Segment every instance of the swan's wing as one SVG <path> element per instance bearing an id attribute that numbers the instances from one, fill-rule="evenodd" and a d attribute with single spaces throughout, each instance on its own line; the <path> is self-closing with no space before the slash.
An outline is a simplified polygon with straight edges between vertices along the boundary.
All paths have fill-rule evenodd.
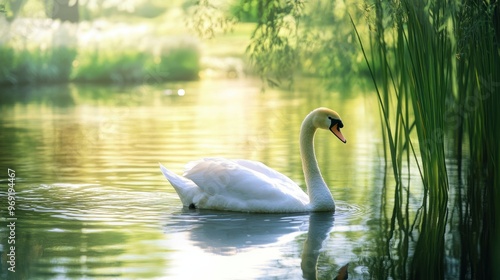
<path id="1" fill-rule="evenodd" d="M 240 165 L 260 173 L 275 180 L 279 180 L 283 182 L 284 186 L 288 187 L 294 190 L 296 189 L 297 183 L 296 183 L 288 177 L 281 173 L 275 170 L 260 162 L 242 159 L 233 160 Z"/>
<path id="2" fill-rule="evenodd" d="M 275 171 L 260 163 L 244 160 L 230 160 L 218 158 L 207 158 L 201 160 L 189 163 L 184 176 L 192 181 L 209 196 L 198 202 L 212 208 L 251 211 L 290 211 L 294 209 L 284 209 L 287 208 L 293 208 L 298 210 L 302 207 L 309 203 L 309 198 L 298 185 L 285 176 Z"/>

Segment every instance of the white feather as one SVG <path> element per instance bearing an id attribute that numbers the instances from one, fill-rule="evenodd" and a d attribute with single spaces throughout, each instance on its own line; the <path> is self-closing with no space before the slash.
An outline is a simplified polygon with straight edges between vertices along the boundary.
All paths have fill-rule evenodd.
<path id="1" fill-rule="evenodd" d="M 220 158 L 206 158 L 188 163 L 183 177 L 176 175 L 160 165 L 162 172 L 174 187 L 186 207 L 193 204 L 198 208 L 237 211 L 262 212 L 293 212 L 308 211 L 309 198 L 305 192 L 295 183 L 291 179 L 259 162 L 244 160 L 232 160 Z"/>

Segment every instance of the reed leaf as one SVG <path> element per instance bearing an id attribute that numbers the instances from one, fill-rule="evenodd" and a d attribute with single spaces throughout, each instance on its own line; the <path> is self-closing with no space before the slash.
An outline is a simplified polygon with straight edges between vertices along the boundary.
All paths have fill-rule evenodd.
<path id="1" fill-rule="evenodd" d="M 376 1 L 374 5 L 375 17 L 369 45 L 371 52 L 369 57 L 353 22 L 354 27 L 377 92 L 385 134 L 386 151 L 391 162 L 396 183 L 389 238 L 397 228 L 403 233 L 401 249 L 406 248 L 401 266 L 409 266 L 409 272 L 403 269 L 393 277 L 427 278 L 444 277 L 444 235 L 448 220 L 448 194 L 449 190 L 444 143 L 446 124 L 444 114 L 449 99 L 454 97 L 455 52 L 455 38 L 451 28 L 456 5 L 456 1 L 414 1 L 404 0 L 395 2 Z M 402 187 L 402 160 L 410 167 L 410 160 L 415 162 L 421 175 L 423 187 L 422 205 L 414 215 L 414 221 L 410 220 L 409 200 L 410 194 L 410 180 L 408 179 L 406 193 Z M 406 262 L 408 254 L 408 237 L 415 228 L 419 229 L 411 264 Z M 411 138 L 415 131 L 419 145 L 413 145 Z M 386 28 L 387 17 L 392 26 Z M 374 69 L 374 64 L 380 68 Z"/>
<path id="2" fill-rule="evenodd" d="M 500 208 L 497 203 L 500 199 L 500 149 L 498 144 L 500 116 L 498 109 L 500 102 L 500 57 L 498 16 L 500 12 L 500 6 L 495 2 L 464 1 L 455 21 L 458 46 L 457 58 L 457 72 L 458 94 L 455 108 L 449 111 L 449 118 L 456 128 L 457 148 L 461 160 L 463 154 L 468 158 L 464 169 L 467 173 L 465 187 L 465 191 L 457 197 L 457 207 L 459 211 L 462 254 L 460 259 L 461 265 L 460 278 L 495 279 L 500 276 L 500 269 L 497 265 L 500 259 Z M 464 139 L 468 140 L 463 153 Z M 459 165 L 462 171 L 462 165 L 460 160 Z"/>

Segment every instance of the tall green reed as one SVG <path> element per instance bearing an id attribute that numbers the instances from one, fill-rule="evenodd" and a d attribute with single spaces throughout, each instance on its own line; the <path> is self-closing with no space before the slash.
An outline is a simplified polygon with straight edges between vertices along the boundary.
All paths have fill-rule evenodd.
<path id="1" fill-rule="evenodd" d="M 420 224 L 420 235 L 416 245 L 412 263 L 412 278 L 418 279 L 428 276 L 429 271 L 437 277 L 444 276 L 444 235 L 447 223 L 448 183 L 443 136 L 445 129 L 444 115 L 447 97 L 453 96 L 452 87 L 453 62 L 454 56 L 452 30 L 448 29 L 451 16 L 448 11 L 453 9 L 454 1 L 431 1 L 429 6 L 421 2 L 402 1 L 407 18 L 406 31 L 401 32 L 404 37 L 397 40 L 404 40 L 410 58 L 402 75 L 408 75 L 409 87 L 407 87 L 411 101 L 414 115 L 423 175 L 424 196 L 422 206 L 422 218 Z"/>
<path id="2" fill-rule="evenodd" d="M 403 176 L 403 162 L 406 161 L 406 167 L 410 167 L 410 148 L 415 153 L 409 136 L 415 124 L 410 124 L 410 106 L 406 88 L 408 82 L 405 75 L 398 75 L 402 68 L 399 64 L 394 63 L 395 58 L 404 61 L 406 52 L 397 52 L 397 48 L 387 41 L 394 42 L 398 34 L 392 26 L 395 22 L 387 23 L 387 18 L 391 16 L 386 12 L 400 8 L 395 5 L 381 1 L 376 1 L 372 8 L 367 7 L 367 11 L 373 9 L 374 16 L 369 18 L 370 24 L 369 49 L 365 49 L 364 45 L 352 18 L 351 19 L 366 62 L 374 84 L 379 103 L 381 120 L 383 124 L 382 129 L 386 166 L 391 166 L 395 184 L 394 192 L 392 197 L 393 203 L 392 213 L 390 219 L 386 214 L 386 208 L 389 194 L 384 185 L 381 206 L 381 227 L 387 230 L 379 238 L 378 244 L 386 244 L 385 248 L 378 249 L 386 258 L 382 257 L 379 261 L 375 261 L 375 275 L 382 277 L 390 276 L 397 278 L 401 278 L 407 275 L 407 265 L 409 254 L 409 237 L 412 226 L 409 213 L 410 181 L 404 188 Z M 395 258 L 391 257 L 394 246 L 399 257 Z M 396 41 L 397 47 L 401 48 L 402 41 Z M 389 156 L 390 162 L 386 161 Z"/>
<path id="3" fill-rule="evenodd" d="M 500 135 L 498 127 L 500 120 L 500 114 L 498 110 L 500 103 L 500 40 L 499 36 L 500 27 L 494 23 L 500 12 L 500 7 L 496 1 L 464 1 L 460 11 L 457 16 L 456 27 L 458 49 L 457 56 L 457 79 L 458 87 L 457 106 L 449 111 L 450 118 L 456 126 L 456 136 L 458 140 L 458 154 L 462 156 L 463 140 L 467 138 L 468 163 L 465 169 L 466 174 L 465 191 L 459 195 L 457 204 L 460 216 L 460 227 L 462 252 L 461 257 L 461 278 L 490 279 L 500 276 L 500 269 L 498 265 L 500 258 L 500 198 L 500 146 L 498 142 Z"/>
<path id="4" fill-rule="evenodd" d="M 394 205 L 388 237 L 390 241 L 396 227 L 401 233 L 402 241 L 401 250 L 404 261 L 397 276 L 416 278 L 444 277 L 444 236 L 448 218 L 448 181 L 444 143 L 444 137 L 446 126 L 444 115 L 448 101 L 453 95 L 453 84 L 455 49 L 453 30 L 453 13 L 456 7 L 456 1 L 414 1 L 404 0 L 390 2 L 376 1 L 374 5 L 375 18 L 371 28 L 369 47 L 371 51 L 369 57 L 364 47 L 360 35 L 358 37 L 378 94 L 382 120 L 385 125 L 386 152 L 390 158 L 396 183 L 394 198 Z M 423 187 L 420 209 L 413 215 L 409 211 L 410 181 L 403 188 L 402 167 L 403 160 L 408 167 L 413 159 L 419 169 Z M 416 227 L 418 238 L 414 245 L 411 263 L 406 263 L 409 258 L 409 236 Z M 419 144 L 411 142 L 415 133 Z M 416 217 L 411 221 L 409 216 Z M 407 173 L 409 179 L 410 169 Z"/>
<path id="5" fill-rule="evenodd" d="M 460 279 L 490 279 L 500 276 L 500 268 L 496 264 L 500 259 L 500 192 L 500 145 L 498 145 L 500 116 L 500 47 L 498 18 L 500 7 L 496 1 L 447 0 L 415 1 L 403 0 L 389 2 L 377 0 L 373 6 L 375 18 L 371 25 L 370 41 L 366 49 L 353 22 L 367 64 L 374 82 L 379 99 L 382 120 L 384 124 L 385 151 L 390 159 L 396 183 L 392 216 L 386 240 L 386 252 L 390 251 L 395 232 L 401 238 L 398 242 L 399 264 L 387 266 L 387 274 L 397 278 L 443 278 L 445 274 L 444 235 L 447 226 L 461 235 L 460 258 Z M 413 222 L 409 222 L 409 208 L 402 198 L 410 196 L 408 180 L 406 193 L 401 191 L 402 177 L 402 160 L 409 162 L 412 156 L 422 176 L 423 190 L 422 204 Z M 464 191 L 459 186 L 456 198 L 459 220 L 459 228 L 448 219 L 448 202 L 449 190 L 446 159 L 453 156 L 457 159 L 459 172 L 466 171 Z M 411 264 L 407 263 L 409 250 L 408 235 L 412 233 L 414 224 L 418 229 Z M 444 140 L 449 136 L 455 140 L 456 146 L 455 153 L 445 153 Z M 418 144 L 412 142 L 412 132 L 417 134 Z M 393 259 L 388 252 L 389 260 Z M 407 265 L 410 272 L 405 271 Z"/>

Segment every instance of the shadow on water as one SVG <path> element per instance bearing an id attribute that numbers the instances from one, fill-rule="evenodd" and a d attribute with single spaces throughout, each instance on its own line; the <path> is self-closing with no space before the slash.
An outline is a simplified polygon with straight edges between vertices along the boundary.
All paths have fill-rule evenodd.
<path id="1" fill-rule="evenodd" d="M 74 106 L 76 102 L 76 98 L 73 86 L 66 84 L 56 84 L 58 85 L 53 85 L 36 88 L 36 90 L 31 86 L 26 86 L 3 88 L 0 92 L 0 103 L 4 106 L 11 106 L 17 103 L 21 104 L 30 103 L 44 104 L 49 106 L 61 108 Z"/>
<path id="2" fill-rule="evenodd" d="M 278 243 L 285 243 L 291 240 L 305 238 L 300 254 L 300 265 L 303 279 L 324 279 L 318 276 L 318 260 L 324 244 L 333 228 L 335 215 L 331 213 L 265 214 L 238 213 L 234 212 L 224 212 L 205 210 L 191 210 L 184 208 L 181 213 L 174 214 L 165 225 L 165 233 L 170 234 L 180 232 L 188 232 L 189 238 L 194 245 L 209 253 L 224 256 L 233 256 L 257 248 L 261 248 Z M 347 279 L 347 264 L 340 268 L 339 273 L 334 279 Z"/>

